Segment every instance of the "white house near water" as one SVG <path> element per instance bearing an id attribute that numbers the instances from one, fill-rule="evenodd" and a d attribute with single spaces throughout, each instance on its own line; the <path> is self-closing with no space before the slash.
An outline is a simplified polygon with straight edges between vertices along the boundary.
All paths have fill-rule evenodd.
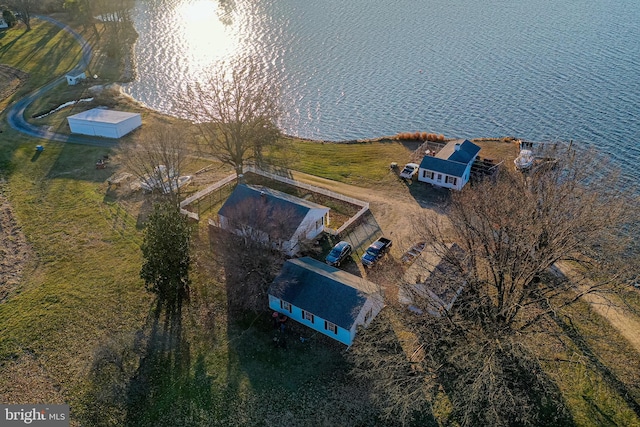
<path id="1" fill-rule="evenodd" d="M 72 133 L 111 138 L 120 138 L 142 125 L 141 114 L 99 108 L 95 108 L 67 117 L 68 122 Z"/>
<path id="2" fill-rule="evenodd" d="M 469 181 L 471 168 L 480 150 L 480 147 L 467 140 L 453 140 L 448 143 L 434 156 L 429 155 L 425 156 L 420 164 L 418 175 L 418 181 L 429 183 L 441 187 L 459 190 Z"/>
<path id="3" fill-rule="evenodd" d="M 67 81 L 68 85 L 75 85 L 79 82 L 86 79 L 86 75 L 85 72 L 80 72 L 76 73 L 70 73 L 65 76 Z"/>
<path id="4" fill-rule="evenodd" d="M 300 249 L 300 240 L 316 238 L 324 230 L 324 226 L 328 224 L 329 208 L 285 193 L 264 187 L 240 184 L 235 189 L 217 213 L 220 227 L 236 234 L 254 239 L 273 246 L 290 256 L 297 254 Z"/>
<path id="5" fill-rule="evenodd" d="M 269 289 L 269 307 L 308 327 L 324 334 L 348 346 L 352 344 L 359 325 L 367 327 L 384 306 L 383 298 L 378 286 L 367 280 L 321 262 L 309 257 L 304 257 L 287 261 Z"/>

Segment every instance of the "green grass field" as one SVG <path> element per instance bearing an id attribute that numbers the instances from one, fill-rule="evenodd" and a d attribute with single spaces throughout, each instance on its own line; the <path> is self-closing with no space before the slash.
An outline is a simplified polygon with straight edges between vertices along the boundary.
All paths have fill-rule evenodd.
<path id="1" fill-rule="evenodd" d="M 12 66 L 30 74 L 29 83 L 21 87 L 13 97 L 7 100 L 0 100 L 0 108 L 4 108 L 10 101 L 20 98 L 33 88 L 42 86 L 56 77 L 64 74 L 75 66 L 81 55 L 80 49 L 75 40 L 59 28 L 35 19 L 31 32 L 26 32 L 20 27 L 0 32 L 0 63 Z"/>
<path id="2" fill-rule="evenodd" d="M 412 151 L 398 141 L 378 142 L 350 143 L 320 143 L 294 139 L 295 149 L 286 154 L 289 168 L 325 178 L 366 187 L 374 187 L 390 179 L 388 172 L 390 163 L 394 161 L 401 165 L 407 162 Z M 279 155 L 284 156 L 285 152 Z M 275 154 L 276 159 L 279 154 Z"/>
<path id="3" fill-rule="evenodd" d="M 141 264 L 139 206 L 113 196 L 106 181 L 115 169 L 95 170 L 95 159 L 110 153 L 100 148 L 45 142 L 45 150 L 38 156 L 33 148 L 42 141 L 24 137 L 7 128 L 4 115 L 0 143 L 0 170 L 2 193 L 10 201 L 14 215 L 30 246 L 30 254 L 25 256 L 21 282 L 0 305 L 0 401 L 27 403 L 70 403 L 72 410 L 72 425 L 106 426 L 249 425 L 379 425 L 377 408 L 371 403 L 368 386 L 349 377 L 344 348 L 302 329 L 290 328 L 286 349 L 273 346 L 274 333 L 267 313 L 231 317 L 227 311 L 223 266 L 214 263 L 205 235 L 196 238 L 194 271 L 190 300 L 182 305 L 178 316 L 158 311 L 153 296 L 146 292 L 138 275 Z M 555 325 L 565 346 L 549 356 L 548 368 L 567 401 L 576 425 L 640 425 L 632 401 L 638 402 L 639 365 L 623 339 L 586 306 L 577 306 L 571 314 L 576 321 L 577 336 L 585 342 L 574 343 Z M 306 141 L 293 141 L 296 154 L 289 167 L 331 179 L 372 188 L 388 179 L 389 161 L 406 162 L 411 150 L 397 142 L 350 144 L 322 144 Z M 10 30 L 0 34 L 0 62 L 29 71 L 31 77 L 14 99 L 72 67 L 80 52 L 71 40 L 54 28 L 34 20 L 34 31 Z M 585 359 L 585 363 L 565 363 L 555 359 Z M 456 425 L 443 416 L 442 425 Z M 303 343 L 298 338 L 302 334 L 311 339 Z"/>

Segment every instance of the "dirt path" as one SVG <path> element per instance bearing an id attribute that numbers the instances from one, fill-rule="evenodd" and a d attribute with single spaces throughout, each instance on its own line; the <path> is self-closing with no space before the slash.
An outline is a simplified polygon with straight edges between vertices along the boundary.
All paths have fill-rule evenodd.
<path id="1" fill-rule="evenodd" d="M 617 296 L 607 296 L 607 298 L 597 294 L 586 294 L 583 300 L 589 303 L 592 309 L 608 321 L 636 350 L 640 355 L 640 319 L 623 309 L 623 305 L 622 301 L 618 301 Z M 575 273 L 571 267 L 563 263 L 557 263 L 557 268 L 568 278 L 575 277 Z M 586 285 L 582 285 L 578 290 L 586 290 Z"/>
<path id="2" fill-rule="evenodd" d="M 415 239 L 414 221 L 416 217 L 427 214 L 441 214 L 439 205 L 446 197 L 447 193 L 416 182 L 409 185 L 400 180 L 388 182 L 375 189 L 365 188 L 330 180 L 315 176 L 293 171 L 292 178 L 299 181 L 331 190 L 350 197 L 369 202 L 371 211 L 384 235 L 394 240 L 394 246 L 391 251 L 399 254 L 410 247 Z"/>
<path id="3" fill-rule="evenodd" d="M 438 201 L 441 201 L 442 193 L 427 186 L 422 186 L 416 183 L 412 184 L 421 187 L 412 189 L 400 181 L 395 185 L 387 184 L 373 190 L 333 181 L 293 171 L 293 179 L 329 189 L 354 198 L 369 202 L 371 210 L 383 233 L 394 239 L 394 256 L 399 256 L 415 239 L 415 232 L 412 226 L 413 220 L 416 216 L 427 213 L 440 214 Z M 622 301 L 615 305 L 615 301 L 596 294 L 587 294 L 583 299 L 591 305 L 593 310 L 603 317 L 640 353 L 640 319 L 624 310 Z M 569 278 L 573 273 L 568 265 L 562 264 L 557 267 Z"/>

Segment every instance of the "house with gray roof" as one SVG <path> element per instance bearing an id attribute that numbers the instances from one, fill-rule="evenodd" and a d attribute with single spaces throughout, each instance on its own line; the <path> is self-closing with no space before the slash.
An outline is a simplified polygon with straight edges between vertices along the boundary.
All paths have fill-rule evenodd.
<path id="1" fill-rule="evenodd" d="M 269 288 L 269 307 L 276 312 L 281 313 L 302 324 L 334 339 L 348 346 L 352 344 L 356 334 L 358 325 L 367 326 L 383 307 L 383 298 L 378 286 L 367 280 L 321 262 L 309 257 L 288 260 Z"/>
<path id="2" fill-rule="evenodd" d="M 470 177 L 471 167 L 480 151 L 480 147 L 467 140 L 452 140 L 445 145 L 435 156 L 428 155 L 424 157 L 420 165 L 418 173 L 418 181 L 429 183 L 441 187 L 459 190 L 468 182 Z"/>
<path id="3" fill-rule="evenodd" d="M 220 227 L 241 236 L 248 237 L 279 249 L 291 257 L 300 251 L 300 241 L 314 239 L 322 232 L 329 219 L 329 208 L 267 187 L 239 184 L 230 195 L 218 212 L 218 220 Z"/>

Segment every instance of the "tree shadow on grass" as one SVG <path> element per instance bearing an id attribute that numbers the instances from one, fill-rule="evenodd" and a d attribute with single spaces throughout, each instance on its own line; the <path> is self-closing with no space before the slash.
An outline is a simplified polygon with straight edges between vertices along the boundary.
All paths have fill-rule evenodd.
<path id="1" fill-rule="evenodd" d="M 4 44 L 0 44 L 0 60 L 5 52 L 9 51 L 16 42 L 27 33 L 25 32 L 27 31 L 23 32 L 18 36 L 14 38 L 8 43 Z M 2 31 L 4 32 L 0 32 L 0 41 L 2 41 L 2 39 L 6 37 L 6 31 Z"/>
<path id="2" fill-rule="evenodd" d="M 613 388 L 635 414 L 640 418 L 640 403 L 633 397 L 634 393 L 627 386 L 624 382 L 619 379 L 613 371 L 606 366 L 594 352 L 577 328 L 573 324 L 570 318 L 563 319 L 554 312 L 551 312 L 551 318 L 581 351 L 588 361 L 588 364 L 595 370 L 600 373 L 608 385 Z M 604 414 L 595 401 L 591 400 L 586 396 L 583 397 L 589 405 L 594 415 L 594 419 L 598 419 L 605 424 L 610 419 Z"/>
<path id="3" fill-rule="evenodd" d="M 200 355 L 193 361 L 189 343 L 183 333 L 182 316 L 183 301 L 181 297 L 172 303 L 157 301 L 155 309 L 150 313 L 145 328 L 133 334 L 119 336 L 100 346 L 95 352 L 90 373 L 90 382 L 83 400 L 82 421 L 91 426 L 192 426 L 209 425 L 213 423 L 212 379 L 207 372 L 204 354 Z"/>
<path id="4" fill-rule="evenodd" d="M 78 180 L 93 182 L 105 182 L 115 171 L 108 162 L 103 170 L 96 167 L 97 161 L 112 154 L 111 148 L 85 146 L 65 143 L 49 172 L 46 178 L 68 178 Z"/>
<path id="5" fill-rule="evenodd" d="M 126 402 L 127 413 L 124 425 L 131 426 L 195 426 L 211 424 L 212 386 L 212 379 L 207 373 L 203 355 L 199 355 L 195 362 L 193 362 L 189 343 L 183 333 L 182 312 L 183 299 L 180 297 L 174 302 L 159 303 L 155 310 L 148 335 L 144 353 L 140 359 L 138 368 L 128 384 Z"/>
<path id="6" fill-rule="evenodd" d="M 42 36 L 38 42 L 31 48 L 31 52 L 25 56 L 16 64 L 16 68 L 25 68 L 25 65 L 29 63 L 33 56 L 35 56 L 40 50 L 48 45 L 55 36 L 63 30 L 56 26 L 51 26 Z M 45 66 L 50 66 L 50 63 Z M 57 42 L 60 43 L 60 41 Z"/>
<path id="7" fill-rule="evenodd" d="M 283 332 L 273 327 L 272 319 L 269 313 L 241 313 L 230 317 L 228 326 L 229 354 L 227 366 L 227 393 L 228 405 L 225 419 L 232 426 L 235 420 L 243 420 L 243 425 L 331 426 L 338 425 L 378 425 L 378 413 L 370 399 L 370 390 L 366 382 L 353 379 L 348 375 L 350 366 L 345 357 L 345 346 L 289 319 Z"/>

